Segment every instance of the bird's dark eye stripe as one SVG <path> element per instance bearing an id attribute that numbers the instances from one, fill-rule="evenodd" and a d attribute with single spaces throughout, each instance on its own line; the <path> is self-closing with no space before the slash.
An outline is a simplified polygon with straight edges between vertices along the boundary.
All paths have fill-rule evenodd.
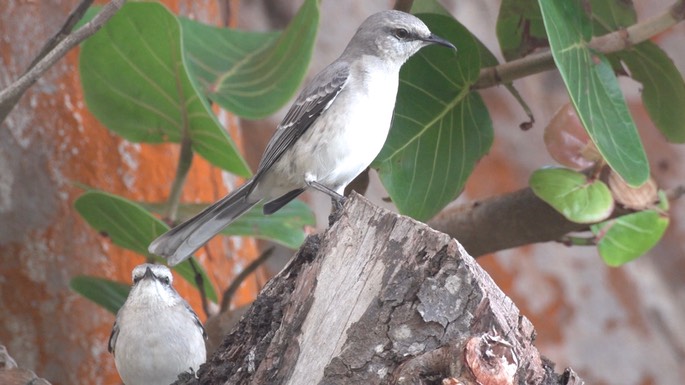
<path id="1" fill-rule="evenodd" d="M 134 284 L 138 283 L 142 278 L 143 277 L 135 277 L 133 281 Z"/>

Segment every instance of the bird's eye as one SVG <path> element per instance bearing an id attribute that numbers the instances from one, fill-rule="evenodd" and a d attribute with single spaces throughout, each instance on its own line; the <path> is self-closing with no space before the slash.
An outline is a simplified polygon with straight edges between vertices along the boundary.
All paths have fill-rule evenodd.
<path id="1" fill-rule="evenodd" d="M 160 280 L 163 284 L 167 285 L 171 282 L 170 281 L 168 277 L 164 277 L 160 278 Z"/>
<path id="2" fill-rule="evenodd" d="M 136 277 L 133 279 L 133 283 L 134 285 L 138 283 L 142 278 L 143 277 Z"/>
<path id="3" fill-rule="evenodd" d="M 394 35 L 399 39 L 403 40 L 408 38 L 409 37 L 409 33 L 406 29 L 402 28 L 399 28 L 394 30 Z"/>

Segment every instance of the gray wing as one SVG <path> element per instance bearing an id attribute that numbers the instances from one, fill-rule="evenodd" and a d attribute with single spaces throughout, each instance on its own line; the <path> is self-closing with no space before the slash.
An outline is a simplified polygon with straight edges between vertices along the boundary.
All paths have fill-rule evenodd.
<path id="1" fill-rule="evenodd" d="M 204 328 L 199 318 L 192 308 L 188 303 L 184 301 L 184 305 L 185 307 L 190 313 L 196 325 L 198 326 L 202 333 L 204 339 L 206 340 L 208 337 Z"/>
<path id="2" fill-rule="evenodd" d="M 345 62 L 334 62 L 315 77 L 311 82 L 301 93 L 293 104 L 283 120 L 279 125 L 276 132 L 269 142 L 265 150 L 256 174 L 255 179 L 271 167 L 296 140 L 303 135 L 306 131 L 331 104 L 346 85 L 349 75 L 349 65 Z"/>
<path id="3" fill-rule="evenodd" d="M 115 356 L 115 347 L 119 332 L 119 328 L 117 322 L 115 321 L 113 325 L 112 331 L 108 342 L 108 352 L 114 354 Z"/>

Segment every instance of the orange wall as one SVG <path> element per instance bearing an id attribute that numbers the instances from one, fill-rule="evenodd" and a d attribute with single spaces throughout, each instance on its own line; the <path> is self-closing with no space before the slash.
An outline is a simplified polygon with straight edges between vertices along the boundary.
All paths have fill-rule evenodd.
<path id="1" fill-rule="evenodd" d="M 177 145 L 142 145 L 129 143 L 112 134 L 89 113 L 83 102 L 78 71 L 78 53 L 74 51 L 56 65 L 25 95 L 0 128 L 0 341 L 21 366 L 31 369 L 54 384 L 119 384 L 107 343 L 114 316 L 71 291 L 68 286 L 69 280 L 78 274 L 90 274 L 130 283 L 131 267 L 144 261 L 142 257 L 117 247 L 91 229 L 73 209 L 73 201 L 83 192 L 71 183 L 79 182 L 135 200 L 162 201 L 166 199 L 175 170 L 178 153 Z M 3 85 L 20 74 L 47 38 L 57 31 L 77 1 L 4 1 L 0 2 L 0 77 Z M 255 242 L 247 239 L 236 243 L 232 240 L 216 240 L 211 243 L 211 252 L 200 257 L 220 291 L 229 285 L 236 262 L 244 265 L 256 256 Z M 196 202 L 213 200 L 227 193 L 220 172 L 196 156 L 181 199 Z M 191 13 L 202 20 L 217 22 L 216 1 L 189 1 L 162 1 L 175 12 Z M 177 287 L 203 318 L 198 293 L 178 278 Z M 237 303 L 249 302 L 258 291 L 256 279 L 249 279 L 238 294 Z M 236 119 L 226 119 L 232 122 L 228 132 L 242 145 Z"/>

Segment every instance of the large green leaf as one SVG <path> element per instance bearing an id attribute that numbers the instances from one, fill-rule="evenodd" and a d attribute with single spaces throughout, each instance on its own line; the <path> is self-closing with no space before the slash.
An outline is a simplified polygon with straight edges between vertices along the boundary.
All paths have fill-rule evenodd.
<path id="1" fill-rule="evenodd" d="M 109 280 L 103 278 L 88 276 L 75 276 L 70 282 L 71 289 L 104 308 L 115 315 L 126 300 L 131 286 L 122 283 Z"/>
<path id="2" fill-rule="evenodd" d="M 611 192 L 606 184 L 599 180 L 589 181 L 585 175 L 576 171 L 564 168 L 546 168 L 537 170 L 532 175 L 529 182 L 531 188 L 536 195 L 555 209 L 569 220 L 578 223 L 594 223 L 608 218 L 614 207 L 614 202 Z"/>
<path id="3" fill-rule="evenodd" d="M 664 51 L 649 40 L 612 55 L 625 63 L 630 73 L 631 77 L 643 85 L 642 100 L 655 125 L 670 142 L 685 143 L 685 83 L 681 74 L 673 62 Z M 604 34 L 632 25 L 637 22 L 637 16 L 632 3 L 621 0 L 592 0 L 591 5 L 595 35 Z"/>
<path id="4" fill-rule="evenodd" d="M 450 18 L 454 18 L 445 7 L 436 0 L 415 0 L 412 5 L 411 12 L 416 15 L 427 14 L 433 14 L 445 16 Z M 500 63 L 492 52 L 475 36 L 469 32 L 470 36 L 469 40 L 473 40 L 478 47 L 478 52 L 480 59 L 480 67 L 494 66 Z M 462 50 L 461 46 L 457 44 L 458 50 L 461 54 Z"/>
<path id="5" fill-rule="evenodd" d="M 621 59 L 628 67 L 631 77 L 642 84 L 642 98 L 644 105 L 655 125 L 670 142 L 685 143 L 685 91 L 685 83 L 681 74 L 666 53 L 654 43 L 646 41 L 618 54 Z"/>
<path id="6" fill-rule="evenodd" d="M 547 37 L 542 18 L 541 12 L 536 0 L 503 0 L 500 5 L 496 29 L 497 36 L 504 58 L 509 61 L 525 56 L 537 48 L 548 46 Z"/>
<path id="7" fill-rule="evenodd" d="M 589 20 L 582 10 L 578 0 L 558 1 L 539 0 L 554 59 L 569 92 L 571 99 L 586 130 L 602 155 L 610 166 L 630 185 L 637 186 L 645 182 L 649 176 L 649 167 L 643 147 L 611 66 L 606 57 L 600 53 L 592 51 L 587 44 L 591 37 L 592 27 Z"/>
<path id="8" fill-rule="evenodd" d="M 157 143 L 166 141 L 179 142 L 186 136 L 190 136 L 193 150 L 213 164 L 238 175 L 249 176 L 249 168 L 239 154 L 230 138 L 212 113 L 206 100 L 199 94 L 190 80 L 182 59 L 180 28 L 176 17 L 159 3 L 127 3 L 103 28 L 84 43 L 81 51 L 80 68 L 85 100 L 91 112 L 108 128 L 130 141 Z"/>
<path id="9" fill-rule="evenodd" d="M 400 212 L 421 220 L 430 218 L 458 195 L 476 163 L 490 148 L 493 138 L 492 125 L 486 108 L 479 95 L 469 92 L 469 86 L 478 76 L 480 68 L 480 50 L 469 31 L 450 17 L 433 14 L 416 15 L 423 19 L 435 34 L 451 39 L 458 47 L 458 54 L 443 47 L 426 47 L 405 64 L 400 75 L 400 84 L 392 127 L 384 148 L 374 162 L 383 183 Z"/>
<path id="10" fill-rule="evenodd" d="M 186 19 L 181 19 L 186 61 L 191 72 L 209 98 L 228 110 L 238 115 L 253 119 L 262 118 L 275 112 L 291 98 L 299 86 L 306 72 L 311 56 L 318 26 L 319 14 L 318 0 L 306 0 L 293 20 L 282 34 L 268 33 L 253 33 L 213 27 Z"/>
<path id="11" fill-rule="evenodd" d="M 306 237 L 304 226 L 315 226 L 315 218 L 312 212 L 306 204 L 299 200 L 294 200 L 275 213 L 267 216 L 262 213 L 263 203 L 254 207 L 223 230 L 221 234 L 232 236 L 249 236 L 276 242 L 292 249 L 298 249 Z M 185 220 L 191 217 L 208 206 L 205 204 L 181 204 L 178 209 L 179 217 Z M 150 211 L 161 213 L 165 205 L 140 203 Z"/>
<path id="12" fill-rule="evenodd" d="M 114 244 L 138 253 L 148 258 L 154 258 L 161 262 L 165 260 L 149 253 L 147 249 L 149 244 L 156 238 L 168 230 L 168 226 L 137 204 L 118 196 L 99 191 L 91 190 L 83 194 L 75 201 L 74 206 L 79 213 L 94 229 L 110 238 Z M 196 287 L 195 276 L 190 260 L 187 260 L 173 268 L 179 273 L 179 275 Z M 204 269 L 196 262 L 195 264 L 203 278 L 204 291 L 209 299 L 216 302 L 217 298 L 216 292 Z"/>
<path id="13" fill-rule="evenodd" d="M 606 263 L 611 266 L 618 266 L 639 257 L 655 246 L 662 237 L 669 223 L 669 218 L 661 215 L 655 210 L 647 210 L 627 215 L 591 226 L 592 231 L 598 239 L 598 251 Z"/>

